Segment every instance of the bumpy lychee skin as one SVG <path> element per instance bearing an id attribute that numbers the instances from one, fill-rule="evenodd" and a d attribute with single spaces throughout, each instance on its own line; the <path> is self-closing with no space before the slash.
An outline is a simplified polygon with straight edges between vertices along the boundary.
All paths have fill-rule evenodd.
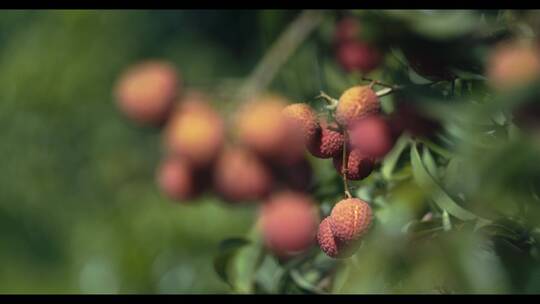
<path id="1" fill-rule="evenodd" d="M 318 244 L 322 251 L 330 257 L 334 258 L 338 257 L 340 249 L 331 229 L 330 218 L 326 217 L 319 225 L 317 236 Z"/>
<path id="2" fill-rule="evenodd" d="M 495 89 L 503 91 L 526 85 L 540 78 L 540 51 L 538 47 L 516 42 L 508 42 L 498 45 L 490 56 L 487 63 L 487 74 L 489 82 Z"/>
<path id="3" fill-rule="evenodd" d="M 213 180 L 214 178 L 214 186 L 217 192 L 226 200 L 230 202 L 247 202 L 265 198 L 271 190 L 273 181 L 270 170 L 261 162 L 257 156 L 247 149 L 235 147 L 225 149 L 218 159 L 215 166 Z"/>
<path id="4" fill-rule="evenodd" d="M 374 91 L 368 86 L 356 86 L 346 90 L 341 96 L 335 113 L 336 119 L 342 126 L 347 127 L 356 121 L 368 116 L 379 113 L 380 109 L 380 103 Z"/>
<path id="5" fill-rule="evenodd" d="M 193 166 L 199 168 L 208 167 L 215 159 L 221 150 L 224 142 L 224 127 L 222 118 L 213 109 L 210 105 L 205 103 L 192 101 L 183 103 L 179 106 L 167 124 L 164 136 L 164 143 L 167 150 L 171 153 L 184 158 Z"/>
<path id="6" fill-rule="evenodd" d="M 338 242 L 350 243 L 358 240 L 369 230 L 372 220 L 372 210 L 368 203 L 356 198 L 348 198 L 337 203 L 332 210 L 330 216 L 330 224 L 332 233 Z"/>
<path id="7" fill-rule="evenodd" d="M 354 149 L 347 153 L 348 160 L 347 163 L 347 172 L 346 177 L 350 180 L 360 180 L 365 178 L 370 175 L 373 170 L 374 166 L 374 160 L 372 157 L 368 156 L 356 149 Z M 342 154 L 333 158 L 333 163 L 335 168 L 341 175 L 343 174 L 342 167 Z"/>
<path id="8" fill-rule="evenodd" d="M 379 158 L 383 157 L 392 149 L 394 141 L 391 127 L 389 123 L 383 118 L 377 115 L 373 115 L 357 121 L 359 122 L 354 123 L 349 132 L 351 147 L 358 150 L 363 153 L 374 158 Z"/>
<path id="9" fill-rule="evenodd" d="M 364 42 L 358 41 L 350 41 L 339 45 L 337 52 L 338 61 L 344 70 L 348 72 L 357 71 L 368 73 L 378 67 L 382 61 L 383 57 L 378 49 Z"/>
<path id="10" fill-rule="evenodd" d="M 321 121 L 321 131 L 311 144 L 307 146 L 308 150 L 313 156 L 324 159 L 329 158 L 336 156 L 340 154 L 342 150 L 344 141 L 344 136 L 338 130 L 337 124 L 333 123 L 329 124 L 325 121 Z"/>
<path id="11" fill-rule="evenodd" d="M 315 243 L 317 229 L 319 218 L 316 206 L 313 200 L 307 195 L 297 192 L 282 192 L 274 195 L 263 205 L 260 214 L 260 223 L 264 240 L 267 247 L 278 256 L 288 256 L 300 253 L 306 250 Z"/>
<path id="12" fill-rule="evenodd" d="M 140 124 L 157 126 L 162 124 L 167 118 L 179 93 L 181 82 L 179 74 L 171 64 L 161 61 L 147 61 L 134 66 L 123 73 L 116 85 L 114 93 L 118 107 L 127 117 Z"/>
<path id="13" fill-rule="evenodd" d="M 301 129 L 303 133 L 304 137 L 304 142 L 307 144 L 311 143 L 320 132 L 320 128 L 315 111 L 307 104 L 303 103 L 295 103 L 285 107 L 282 112 L 286 119 L 290 120 L 291 124 Z"/>
<path id="14" fill-rule="evenodd" d="M 284 164 L 291 164 L 300 160 L 304 155 L 304 148 L 303 133 L 301 129 L 294 126 L 282 113 L 286 105 L 286 100 L 280 97 L 269 95 L 252 101 L 248 103 L 241 109 L 236 118 L 236 129 L 238 138 L 240 143 L 267 159 L 273 162 Z"/>
<path id="15" fill-rule="evenodd" d="M 156 179 L 159 189 L 168 197 L 173 200 L 183 202 L 194 198 L 202 189 L 201 184 L 194 171 L 186 162 L 179 158 L 171 157 L 167 157 L 159 166 L 156 173 Z"/>

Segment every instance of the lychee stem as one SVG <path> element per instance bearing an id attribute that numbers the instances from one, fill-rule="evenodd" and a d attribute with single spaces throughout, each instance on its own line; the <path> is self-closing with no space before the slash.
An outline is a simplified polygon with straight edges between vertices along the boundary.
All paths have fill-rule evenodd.
<path id="1" fill-rule="evenodd" d="M 347 130 L 344 130 L 343 134 L 344 138 L 343 146 L 342 165 L 342 174 L 344 185 L 344 192 L 347 198 L 351 198 L 352 196 L 349 190 L 348 179 L 347 180 L 348 165 L 347 152 L 347 148 L 348 134 Z"/>
<path id="2" fill-rule="evenodd" d="M 327 103 L 328 104 L 327 107 L 329 109 L 334 109 L 336 108 L 339 101 L 337 99 L 333 98 L 324 92 L 320 90 L 320 94 L 314 98 L 324 99 Z"/>

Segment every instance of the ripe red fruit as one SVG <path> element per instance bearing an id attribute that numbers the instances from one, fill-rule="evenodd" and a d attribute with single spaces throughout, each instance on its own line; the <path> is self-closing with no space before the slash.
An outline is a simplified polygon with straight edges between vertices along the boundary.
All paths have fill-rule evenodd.
<path id="1" fill-rule="evenodd" d="M 361 41 L 349 41 L 338 46 L 337 53 L 338 60 L 343 69 L 348 72 L 357 71 L 364 73 L 368 73 L 378 67 L 382 61 L 383 57 L 379 50 L 373 46 Z"/>
<path id="2" fill-rule="evenodd" d="M 319 218 L 315 202 L 308 196 L 304 194 L 296 192 L 282 192 L 272 196 L 262 207 L 260 215 L 260 223 L 264 240 L 268 248 L 278 256 L 290 256 L 305 251 L 314 243 L 316 235 Z"/>
<path id="3" fill-rule="evenodd" d="M 247 149 L 241 148 L 227 148 L 218 158 L 214 171 L 214 185 L 218 193 L 226 200 L 232 202 L 254 201 L 266 197 L 270 192 L 273 182 L 270 170 L 259 160 L 257 156 Z"/>
<path id="4" fill-rule="evenodd" d="M 331 229 L 330 218 L 326 217 L 319 225 L 317 236 L 318 243 L 322 251 L 326 253 L 330 257 L 335 258 L 339 256 L 340 250 L 339 242 L 335 238 L 333 234 Z"/>
<path id="5" fill-rule="evenodd" d="M 394 142 L 393 137 L 392 130 L 388 122 L 383 118 L 377 115 L 373 115 L 360 120 L 352 126 L 349 132 L 349 136 L 351 147 L 365 154 L 375 158 L 380 158 L 385 156 L 392 148 Z"/>
<path id="6" fill-rule="evenodd" d="M 341 95 L 336 110 L 335 114 L 337 122 L 346 128 L 356 121 L 368 116 L 379 113 L 380 109 L 380 103 L 378 98 L 372 88 L 366 85 L 367 86 L 355 86 L 348 89 Z"/>
<path id="7" fill-rule="evenodd" d="M 172 157 L 167 157 L 158 168 L 156 176 L 157 183 L 161 191 L 168 197 L 177 201 L 185 201 L 194 198 L 202 189 L 200 181 L 191 167 L 184 161 L 178 158 Z"/>
<path id="8" fill-rule="evenodd" d="M 350 180 L 360 180 L 368 176 L 372 172 L 374 165 L 374 161 L 372 157 L 367 156 L 356 149 L 351 150 L 353 151 L 347 151 L 347 172 L 346 177 Z M 343 176 L 342 165 L 342 154 L 333 158 L 333 162 L 334 166 L 339 173 Z"/>
<path id="9" fill-rule="evenodd" d="M 338 22 L 335 29 L 334 36 L 334 43 L 337 45 L 357 40 L 359 37 L 361 28 L 360 27 L 360 22 L 356 18 L 350 17 L 345 17 Z"/>
<path id="10" fill-rule="evenodd" d="M 339 242 L 350 243 L 358 240 L 369 230 L 372 220 L 372 210 L 368 203 L 356 198 L 348 198 L 337 203 L 332 210 L 330 216 L 330 224 L 331 230 L 334 236 Z"/>
<path id="11" fill-rule="evenodd" d="M 130 68 L 122 74 L 115 87 L 115 96 L 118 107 L 127 117 L 140 124 L 160 125 L 166 120 L 173 106 L 175 100 L 179 93 L 179 89 L 181 80 L 179 75 L 175 68 L 169 63 L 161 61 L 147 61 L 134 66 Z"/>
<path id="12" fill-rule="evenodd" d="M 338 155 L 342 152 L 344 137 L 340 132 L 336 131 L 338 128 L 337 124 L 333 123 L 329 124 L 325 121 L 321 121 L 321 131 L 311 144 L 307 146 L 309 152 L 314 156 L 320 158 L 330 158 Z"/>
<path id="13" fill-rule="evenodd" d="M 224 143 L 224 124 L 222 119 L 216 111 L 207 103 L 197 100 L 183 100 L 167 124 L 164 136 L 164 143 L 167 150 L 171 153 L 186 159 L 193 166 L 199 168 L 208 167 L 215 159 L 221 150 Z"/>
<path id="14" fill-rule="evenodd" d="M 282 111 L 284 117 L 290 121 L 292 127 L 301 129 L 303 133 L 304 139 L 304 143 L 307 144 L 311 143 L 320 132 L 320 128 L 315 111 L 307 104 L 303 103 L 297 103 L 286 106 Z"/>

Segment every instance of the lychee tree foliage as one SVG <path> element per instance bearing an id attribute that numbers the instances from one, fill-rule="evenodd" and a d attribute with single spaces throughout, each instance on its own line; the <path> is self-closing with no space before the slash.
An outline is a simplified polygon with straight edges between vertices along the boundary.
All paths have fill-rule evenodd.
<path id="1" fill-rule="evenodd" d="M 539 243 L 540 239 L 540 110 L 540 52 L 538 48 L 539 11 L 382 11 L 302 11 L 272 46 L 236 94 L 221 98 L 229 100 L 224 122 L 212 110 L 186 102 L 178 106 L 184 114 L 168 120 L 165 134 L 175 139 L 166 142 L 185 159 L 170 160 L 162 190 L 172 189 L 171 199 L 186 200 L 197 194 L 194 184 L 212 183 L 217 195 L 238 208 L 254 206 L 258 213 L 251 232 L 221 241 L 214 262 L 216 273 L 237 293 L 341 293 L 384 292 L 459 293 L 506 292 L 531 293 L 540 291 Z M 189 175 L 190 170 L 216 158 L 212 174 Z M 225 127 L 235 134 L 234 145 L 222 138 Z M 280 186 L 268 184 L 277 177 Z M 235 201 L 252 201 L 256 204 L 239 204 Z M 225 148 L 215 148 L 218 141 Z"/>

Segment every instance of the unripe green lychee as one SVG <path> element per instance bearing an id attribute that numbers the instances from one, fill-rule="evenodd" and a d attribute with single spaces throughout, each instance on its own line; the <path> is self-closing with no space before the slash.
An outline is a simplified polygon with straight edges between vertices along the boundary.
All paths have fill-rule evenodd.
<path id="1" fill-rule="evenodd" d="M 372 172 L 374 165 L 374 159 L 371 157 L 364 154 L 356 149 L 351 150 L 353 151 L 347 151 L 347 172 L 346 177 L 350 180 L 360 180 L 368 176 Z M 335 168 L 341 175 L 343 174 L 342 167 L 342 155 L 339 155 L 333 158 L 333 163 Z"/>
<path id="2" fill-rule="evenodd" d="M 377 114 L 380 110 L 380 103 L 375 93 L 370 86 L 354 86 L 354 87 L 347 89 L 341 96 L 335 112 L 336 119 L 342 126 L 347 127 L 356 121 L 372 114 Z"/>
<path id="3" fill-rule="evenodd" d="M 289 119 L 294 127 L 300 128 L 302 130 L 304 138 L 304 143 L 308 144 L 312 142 L 320 132 L 320 128 L 315 111 L 307 104 L 303 103 L 295 103 L 285 107 L 282 112 L 286 119 Z"/>
<path id="4" fill-rule="evenodd" d="M 329 158 L 337 156 L 341 153 L 343 146 L 344 136 L 338 130 L 337 124 L 333 123 L 329 124 L 324 120 L 320 122 L 321 127 L 321 131 L 315 138 L 313 142 L 307 146 L 309 152 L 314 156 L 320 158 Z"/>
<path id="5" fill-rule="evenodd" d="M 497 46 L 490 56 L 487 63 L 487 76 L 490 84 L 496 89 L 502 91 L 512 89 L 529 84 L 534 81 L 540 79 L 540 49 L 535 45 L 530 45 L 525 43 L 513 42 L 505 42 Z"/>
<path id="6" fill-rule="evenodd" d="M 185 100 L 181 103 L 167 124 L 164 136 L 164 143 L 167 150 L 171 153 L 184 158 L 193 166 L 198 168 L 207 167 L 213 162 L 221 150 L 224 142 L 224 125 L 221 117 L 210 105 L 203 102 Z"/>
<path id="7" fill-rule="evenodd" d="M 333 235 L 339 242 L 350 243 L 359 239 L 369 230 L 372 220 L 372 211 L 369 204 L 357 198 L 349 198 L 339 201 L 333 208 L 330 215 L 330 224 Z"/>
<path id="8" fill-rule="evenodd" d="M 214 171 L 214 186 L 217 192 L 226 200 L 232 202 L 254 201 L 266 197 L 271 190 L 273 181 L 270 170 L 265 165 L 254 153 L 244 148 L 226 148 L 218 158 Z"/>
<path id="9" fill-rule="evenodd" d="M 262 207 L 260 214 L 260 223 L 264 240 L 267 247 L 278 256 L 288 256 L 303 252 L 309 248 L 315 241 L 319 219 L 317 209 L 313 200 L 308 196 L 302 193 L 296 192 L 281 192 L 272 196 Z"/>
<path id="10" fill-rule="evenodd" d="M 278 96 L 268 95 L 249 102 L 241 109 L 236 118 L 236 129 L 238 138 L 241 144 L 254 151 L 268 160 L 279 163 L 286 164 L 296 163 L 304 156 L 303 131 L 293 125 L 282 113 L 286 105 L 286 100 Z"/>
<path id="11" fill-rule="evenodd" d="M 166 120 L 172 109 L 174 102 L 179 93 L 181 80 L 177 71 L 170 63 L 161 61 L 148 61 L 133 66 L 123 73 L 116 85 L 114 94 L 119 108 L 127 117 L 140 124 L 160 125 Z"/>
<path id="12" fill-rule="evenodd" d="M 202 190 L 202 184 L 194 170 L 184 161 L 182 159 L 175 157 L 167 157 L 162 162 L 158 168 L 156 174 L 156 179 L 159 189 L 168 197 L 177 201 L 184 201 L 192 199 Z"/>

